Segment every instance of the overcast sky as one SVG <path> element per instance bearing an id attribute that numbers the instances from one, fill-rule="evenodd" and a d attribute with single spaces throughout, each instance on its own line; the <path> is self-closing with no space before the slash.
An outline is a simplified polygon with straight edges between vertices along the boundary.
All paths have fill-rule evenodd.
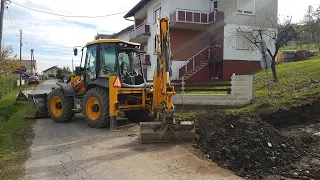
<path id="1" fill-rule="evenodd" d="M 38 72 L 40 73 L 45 69 L 55 65 L 60 67 L 68 65 L 71 69 L 71 61 L 73 57 L 75 66 L 80 63 L 80 58 L 73 56 L 72 47 L 83 45 L 87 42 L 92 41 L 97 33 L 112 33 L 117 32 L 133 23 L 123 18 L 124 14 L 101 18 L 67 18 L 36 12 L 23 8 L 11 3 L 5 11 L 4 15 L 4 35 L 3 33 L 4 44 L 13 46 L 16 54 L 19 54 L 19 29 L 23 30 L 23 48 L 22 59 L 30 59 L 30 50 L 35 48 L 35 59 L 37 60 Z M 92 0 L 88 1 L 82 0 L 13 0 L 11 1 L 34 9 L 61 14 L 80 16 L 97 16 L 124 12 L 131 9 L 140 0 Z M 303 0 L 303 4 L 301 0 L 279 0 L 279 17 L 292 16 L 294 21 L 299 21 L 303 16 L 309 4 L 316 6 L 320 4 L 319 0 Z"/>

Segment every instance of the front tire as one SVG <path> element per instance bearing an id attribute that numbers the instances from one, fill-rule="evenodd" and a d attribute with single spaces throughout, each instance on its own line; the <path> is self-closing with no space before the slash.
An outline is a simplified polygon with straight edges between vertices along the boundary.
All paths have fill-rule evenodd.
<path id="1" fill-rule="evenodd" d="M 49 114 L 54 121 L 54 122 L 59 123 L 63 123 L 70 122 L 73 118 L 75 113 L 73 110 L 74 105 L 74 101 L 72 97 L 67 97 L 63 90 L 59 88 L 58 88 L 49 94 L 47 104 Z"/>
<path id="2" fill-rule="evenodd" d="M 97 87 L 90 89 L 84 96 L 83 103 L 82 108 L 83 106 L 83 114 L 85 118 L 87 123 L 90 127 L 97 128 L 103 128 L 107 127 L 110 123 L 109 108 L 109 100 L 108 91 L 105 89 L 98 87 Z"/>

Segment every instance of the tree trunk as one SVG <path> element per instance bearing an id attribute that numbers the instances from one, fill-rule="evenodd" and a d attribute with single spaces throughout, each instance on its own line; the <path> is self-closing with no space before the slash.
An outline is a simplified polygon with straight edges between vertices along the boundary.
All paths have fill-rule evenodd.
<path id="1" fill-rule="evenodd" d="M 273 82 L 278 82 L 278 80 L 276 70 L 276 56 L 272 56 L 272 62 L 271 66 L 273 78 Z"/>

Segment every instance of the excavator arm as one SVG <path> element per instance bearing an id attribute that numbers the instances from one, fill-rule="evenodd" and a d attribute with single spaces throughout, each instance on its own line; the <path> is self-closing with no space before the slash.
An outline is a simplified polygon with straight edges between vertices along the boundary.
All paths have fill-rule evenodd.
<path id="1" fill-rule="evenodd" d="M 174 87 L 171 82 L 171 78 L 172 74 L 171 69 L 171 49 L 169 27 L 169 21 L 168 17 L 164 18 L 159 17 L 158 22 L 158 31 L 156 36 L 157 40 L 157 61 L 154 73 L 153 80 L 153 97 L 152 110 L 154 113 L 155 118 L 155 122 L 140 122 L 140 143 L 162 142 L 183 141 L 193 141 L 195 137 L 195 129 L 193 121 L 185 121 L 177 122 L 174 117 L 174 106 L 172 100 L 173 95 L 175 94 Z"/>

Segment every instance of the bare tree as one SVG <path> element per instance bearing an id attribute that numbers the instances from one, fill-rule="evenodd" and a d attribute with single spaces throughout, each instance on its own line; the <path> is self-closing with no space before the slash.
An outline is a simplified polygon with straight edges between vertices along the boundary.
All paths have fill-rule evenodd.
<path id="1" fill-rule="evenodd" d="M 271 67 L 273 76 L 273 80 L 274 82 L 278 82 L 278 80 L 276 70 L 276 58 L 280 48 L 287 44 L 288 42 L 293 40 L 297 38 L 298 34 L 294 29 L 291 23 L 291 19 L 289 19 L 282 23 L 278 23 L 277 27 L 275 28 L 266 28 L 252 27 L 249 31 L 247 30 L 243 30 L 240 26 L 237 31 L 241 33 L 237 35 L 243 36 L 248 42 L 248 44 L 256 49 L 259 49 L 259 42 L 262 40 L 266 41 L 269 46 L 267 46 L 267 51 L 272 60 Z"/>

